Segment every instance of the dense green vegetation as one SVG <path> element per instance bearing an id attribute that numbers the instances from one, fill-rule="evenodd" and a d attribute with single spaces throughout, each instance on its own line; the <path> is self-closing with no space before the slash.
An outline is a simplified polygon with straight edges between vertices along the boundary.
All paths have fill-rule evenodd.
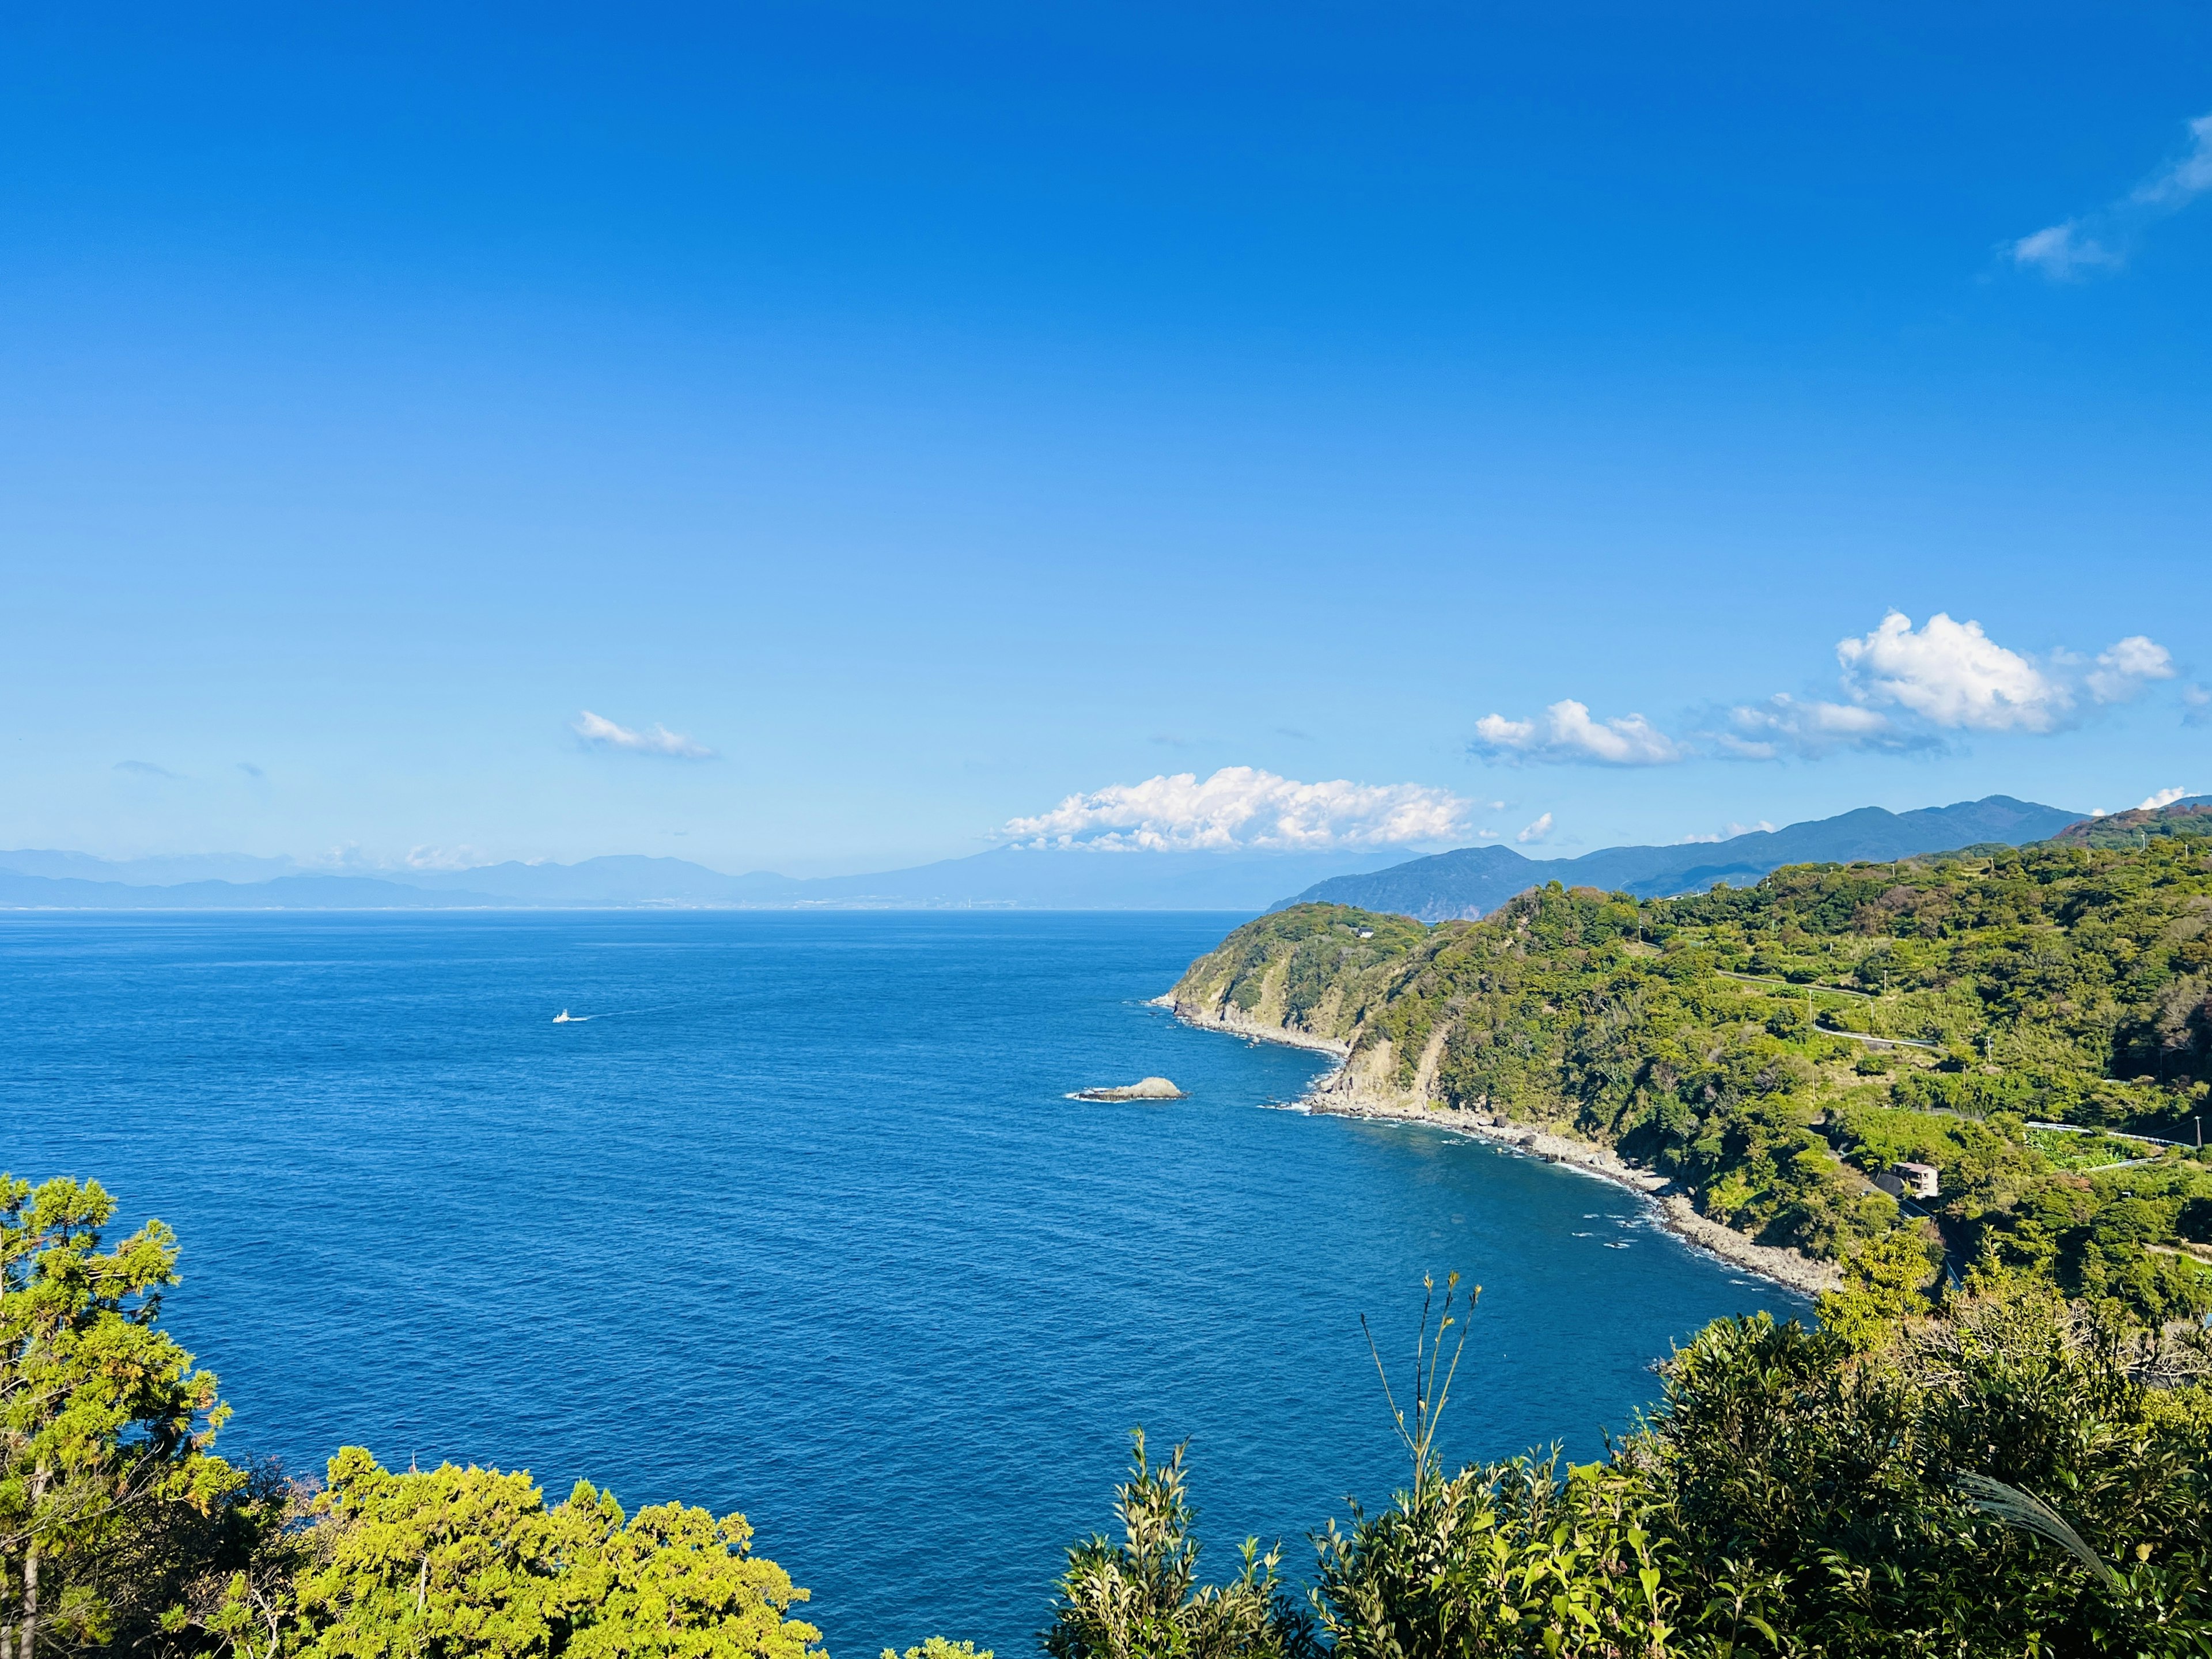
<path id="1" fill-rule="evenodd" d="M 1547 1655 L 1732 1659 L 1738 1656 L 2196 1656 L 2212 1654 L 2212 1591 L 2204 1531 L 2212 1514 L 2212 1401 L 2201 1344 L 2166 1344 L 2021 1282 L 1958 1304 L 1950 1321 L 1887 1322 L 1853 1339 L 1759 1317 L 1717 1321 L 1666 1364 L 1664 1399 L 1605 1462 L 1563 1468 L 1556 1452 L 1445 1473 L 1431 1446 L 1460 1354 L 1441 1319 L 1405 1382 L 1411 1480 L 1389 1506 L 1321 1531 L 1314 1583 L 1301 1601 L 1247 1546 L 1243 1572 L 1227 1586 L 1198 1588 L 1180 1454 L 1169 1471 L 1138 1469 L 1119 1494 L 1127 1542 L 1078 1545 L 1047 1648 L 1058 1659 L 1137 1659 L 1190 1653 L 1283 1659 L 1326 1652 L 1347 1659 L 1464 1659 Z"/>
<path id="2" fill-rule="evenodd" d="M 1735 1659 L 1735 1656 L 2212 1655 L 2212 1399 L 2204 1341 L 2124 1325 L 2117 1303 L 2064 1304 L 2045 1284 L 2018 1274 L 1928 1317 L 1913 1289 L 1923 1263 L 1911 1234 L 1896 1231 L 1853 1260 L 1850 1287 L 1823 1299 L 1821 1331 L 1758 1317 L 1717 1322 L 1670 1359 L 1651 1419 L 1599 1463 L 1564 1468 L 1555 1453 L 1447 1473 L 1434 1451 L 1437 1425 L 1460 1376 L 1451 1292 L 1390 1399 L 1413 1467 L 1394 1502 L 1324 1525 L 1304 1585 L 1249 1540 L 1230 1581 L 1201 1583 L 1183 1449 L 1152 1464 L 1139 1436 L 1133 1477 L 1116 1493 L 1121 1534 L 1075 1543 L 1041 1646 L 1054 1659 L 1474 1659 L 1486 1656 Z M 751 1551 L 745 1521 L 672 1504 L 626 1513 L 587 1481 L 552 1506 L 527 1475 L 473 1468 L 389 1472 L 361 1449 L 340 1450 L 320 1484 L 228 1465 L 213 1448 L 224 1414 L 214 1382 L 159 1325 L 159 1294 L 174 1279 L 175 1243 L 157 1223 L 104 1249 L 109 1199 L 95 1184 L 0 1181 L 0 1654 L 401 1659 L 614 1657 L 819 1659 L 818 1632 L 790 1614 L 806 1594 Z M 931 1638 L 903 1659 L 990 1659 L 967 1644 Z"/>
<path id="3" fill-rule="evenodd" d="M 1676 1178 L 1704 1213 L 1769 1242 L 1840 1260 L 1903 1228 L 1925 1237 L 1930 1279 L 2024 1273 L 2052 1279 L 2069 1295 L 2113 1299 L 2144 1321 L 2198 1316 L 2212 1309 L 2212 1167 L 2195 1148 L 2095 1136 L 2058 1148 L 2039 1121 L 2192 1142 L 2212 1091 L 2212 842 L 2192 831 L 2212 816 L 2186 814 L 2111 831 L 2112 846 L 2053 842 L 1877 866 L 1792 866 L 1751 887 L 1660 902 L 1553 886 L 1523 895 L 1482 921 L 1423 925 L 1330 906 L 1298 906 L 1249 924 L 1190 969 L 1176 994 L 1187 1006 L 1224 1007 L 1351 1044 L 1353 1083 L 1584 1135 Z M 1875 1188 L 1870 1178 L 1907 1159 L 1938 1167 L 1942 1191 L 1917 1215 Z"/>
<path id="4" fill-rule="evenodd" d="M 527 1475 L 471 1468 L 392 1474 L 358 1448 L 338 1452 L 319 1491 L 273 1470 L 233 1468 L 212 1450 L 224 1416 L 215 1381 L 159 1325 L 161 1292 L 175 1282 L 176 1241 L 157 1221 L 104 1249 L 112 1200 L 97 1184 L 57 1179 L 38 1186 L 0 1176 L 0 1659 L 58 1654 L 234 1654 L 243 1659 L 464 1655 L 601 1659 L 635 1655 L 799 1659 L 817 1651 L 818 1631 L 787 1614 L 805 1596 L 773 1563 L 752 1557 L 745 1519 L 669 1504 L 626 1516 L 611 1495 L 584 1484 L 551 1508 Z"/>

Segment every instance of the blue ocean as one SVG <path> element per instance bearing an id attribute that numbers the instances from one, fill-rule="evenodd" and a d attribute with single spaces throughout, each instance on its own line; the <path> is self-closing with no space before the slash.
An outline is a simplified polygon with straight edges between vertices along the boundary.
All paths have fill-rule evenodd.
<path id="1" fill-rule="evenodd" d="M 1158 1449 L 1188 1437 L 1206 1566 L 1226 1574 L 1245 1535 L 1280 1540 L 1302 1577 L 1310 1528 L 1388 1496 L 1407 1472 L 1358 1322 L 1364 1313 L 1394 1364 L 1408 1358 L 1425 1274 L 1457 1270 L 1483 1288 L 1443 1441 L 1452 1461 L 1504 1455 L 1554 1438 L 1586 1460 L 1656 1395 L 1651 1362 L 1715 1316 L 1801 1304 L 1672 1240 L 1620 1189 L 1422 1126 L 1348 1121 L 1291 1110 L 1326 1059 L 1184 1028 L 1149 1003 L 1232 923 L 1215 914 L 605 914 L 10 917 L 0 922 L 0 1164 L 18 1175 L 98 1176 L 131 1222 L 159 1215 L 181 1235 L 184 1278 L 167 1315 L 235 1407 L 222 1448 L 312 1472 L 340 1444 L 365 1444 L 391 1466 L 449 1460 L 530 1469 L 555 1498 L 586 1476 L 635 1506 L 675 1498 L 750 1517 L 758 1549 L 791 1571 L 838 1659 L 940 1633 L 1028 1654 L 1069 1540 L 1104 1527 L 1134 1425 Z M 1169 1104 L 1085 1104 L 1067 1092 L 1153 1073 L 1190 1096 Z"/>

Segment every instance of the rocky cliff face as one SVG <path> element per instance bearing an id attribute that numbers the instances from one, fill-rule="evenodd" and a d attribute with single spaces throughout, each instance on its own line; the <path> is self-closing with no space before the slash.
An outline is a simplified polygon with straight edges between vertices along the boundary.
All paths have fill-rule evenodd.
<path id="1" fill-rule="evenodd" d="M 1403 917 L 1375 915 L 1334 906 L 1300 906 L 1246 925 L 1192 964 L 1164 1000 L 1184 1018 L 1219 1029 L 1347 1053 L 1369 1010 L 1382 1003 L 1409 951 L 1426 938 L 1429 930 Z"/>
<path id="2" fill-rule="evenodd" d="M 1437 1101 L 1437 1072 L 1449 1026 L 1409 1032 L 1382 1015 L 1402 1004 L 1433 944 L 1450 930 L 1425 927 L 1404 917 L 1331 906 L 1299 906 L 1245 926 L 1192 965 L 1164 1000 L 1182 1018 L 1214 1029 L 1334 1052 L 1345 1064 L 1316 1089 L 1321 1103 L 1333 1109 L 1417 1107 Z"/>

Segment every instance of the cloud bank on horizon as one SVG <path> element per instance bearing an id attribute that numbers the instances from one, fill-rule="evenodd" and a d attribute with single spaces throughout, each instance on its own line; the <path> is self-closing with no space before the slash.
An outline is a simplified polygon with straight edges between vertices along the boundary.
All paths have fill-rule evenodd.
<path id="1" fill-rule="evenodd" d="M 2124 196 L 2092 212 L 2051 225 L 2018 239 L 2006 250 L 2014 264 L 2057 281 L 2074 281 L 2123 269 L 2147 226 L 2185 209 L 2212 190 L 2212 112 L 2187 122 L 2190 143 L 2184 154 L 2152 173 Z"/>
<path id="2" fill-rule="evenodd" d="M 1843 750 L 1899 752 L 1941 749 L 1950 732 L 2050 733 L 2074 723 L 2081 707 L 2127 703 L 2154 682 L 2175 677 L 2169 650 L 2142 634 L 2122 638 L 2091 659 L 2059 651 L 2039 659 L 1990 640 L 1980 623 L 1938 612 L 1920 627 L 1893 610 L 1867 635 L 1846 637 L 1835 647 L 1844 700 L 1797 698 L 1785 693 L 1727 708 L 1716 727 L 1673 738 L 1640 713 L 1601 720 L 1581 702 L 1568 698 L 1550 705 L 1540 719 L 1515 720 L 1494 712 L 1478 720 L 1469 752 L 1492 761 L 1638 767 L 1674 764 L 1709 755 L 1743 760 L 1813 759 Z"/>
<path id="3" fill-rule="evenodd" d="M 1038 850 L 1154 851 L 1319 851 L 1407 846 L 1450 838 L 1462 831 L 1475 805 L 1445 789 L 1409 783 L 1376 786 L 1341 780 L 1305 782 L 1251 767 L 1226 767 L 1201 781 L 1193 773 L 1158 775 L 1140 782 L 1069 795 L 1047 812 L 1010 819 L 1000 834 L 1012 846 Z"/>

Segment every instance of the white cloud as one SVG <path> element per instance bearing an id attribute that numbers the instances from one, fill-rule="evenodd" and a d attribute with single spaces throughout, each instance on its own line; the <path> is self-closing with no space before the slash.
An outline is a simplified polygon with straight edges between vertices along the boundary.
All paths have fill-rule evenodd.
<path id="1" fill-rule="evenodd" d="M 2087 706 L 2125 703 L 2178 672 L 2169 650 L 2143 634 L 2123 637 L 2091 659 L 2063 649 L 2028 655 L 1991 640 L 1979 622 L 1937 612 L 1923 625 L 1893 610 L 1870 632 L 1837 643 L 1843 696 L 1776 694 L 1757 702 L 1711 708 L 1685 717 L 1691 724 L 1680 738 L 1668 734 L 1639 713 L 1601 721 L 1581 701 L 1561 700 L 1532 718 L 1515 719 L 1494 711 L 1476 720 L 1468 750 L 1492 761 L 1594 763 L 1618 767 L 1662 765 L 1706 757 L 1767 762 L 1819 758 L 1839 751 L 1901 753 L 1943 750 L 1948 732 L 2050 733 L 2075 722 Z M 2182 689 L 2185 724 L 2212 726 L 2212 691 L 2194 684 Z"/>
<path id="2" fill-rule="evenodd" d="M 1323 850 L 1340 847 L 1382 847 L 1444 840 L 1460 834 L 1472 805 L 1444 789 L 1412 784 L 1373 786 L 1341 780 L 1307 783 L 1249 767 L 1223 768 L 1202 781 L 1193 773 L 1159 776 L 1133 785 L 1115 785 L 1091 793 L 1071 794 L 1046 813 L 1009 820 L 1001 834 L 1015 844 L 1030 848 L 1133 851 Z"/>
<path id="3" fill-rule="evenodd" d="M 713 757 L 714 750 L 658 723 L 649 732 L 627 728 L 585 709 L 571 728 L 586 746 L 674 758 L 702 759 Z"/>
<path id="4" fill-rule="evenodd" d="M 1522 844 L 1540 843 L 1548 838 L 1553 827 L 1553 816 L 1547 811 L 1537 819 L 1523 828 L 1516 836 L 1516 842 Z"/>
<path id="5" fill-rule="evenodd" d="M 2123 254 L 2103 243 L 2079 221 L 2068 221 L 2026 235 L 2011 245 L 2010 256 L 2017 265 L 2036 269 L 2054 280 L 2070 281 L 2096 270 L 2117 268 L 2125 263 Z"/>
<path id="6" fill-rule="evenodd" d="M 2141 206 L 2171 208 L 2186 205 L 2198 196 L 2212 191 L 2212 112 L 2187 122 L 2191 144 L 2182 156 L 2136 187 L 2127 199 Z"/>
<path id="7" fill-rule="evenodd" d="M 2131 635 L 2118 641 L 2096 658 L 2097 667 L 2086 676 L 2085 684 L 2094 700 L 2101 704 L 2129 701 L 2150 680 L 2172 678 L 2175 672 L 2169 651 L 2142 635 Z"/>
<path id="8" fill-rule="evenodd" d="M 1749 825 L 1732 821 L 1717 832 L 1686 834 L 1677 844 L 1694 844 L 1716 843 L 1754 832 L 1772 833 L 1777 827 L 1770 822 L 1763 819 Z"/>
<path id="9" fill-rule="evenodd" d="M 2155 811 L 2184 798 L 2189 793 L 2183 787 L 2175 786 L 2157 790 L 2137 805 L 2136 811 Z"/>
<path id="10" fill-rule="evenodd" d="M 2072 281 L 2103 270 L 2115 270 L 2124 266 L 2131 244 L 2148 225 L 2185 209 L 2212 189 L 2212 113 L 2188 121 L 2189 143 L 2181 155 L 2158 170 L 2121 198 L 2094 212 L 2045 228 L 2012 242 L 2005 251 L 2017 266 L 2035 270 L 2055 281 Z"/>
<path id="11" fill-rule="evenodd" d="M 1476 723 L 1479 742 L 1493 749 L 1518 750 L 1531 745 L 1536 738 L 1537 728 L 1533 721 L 1513 721 L 1494 713 L 1480 718 Z"/>
<path id="12" fill-rule="evenodd" d="M 1928 740 L 1900 732 L 1887 716 L 1861 705 L 1815 700 L 1802 701 L 1778 693 L 1760 704 L 1736 706 L 1729 711 L 1729 730 L 1718 734 L 1719 747 L 1725 753 L 1742 759 L 1771 760 L 1790 754 L 1814 759 L 1836 750 L 1846 748 L 1896 750 L 1925 745 Z"/>
<path id="13" fill-rule="evenodd" d="M 413 871 L 455 872 L 481 867 L 494 861 L 491 854 L 465 844 L 451 847 L 419 845 L 411 848 L 400 861 L 400 867 Z"/>
<path id="14" fill-rule="evenodd" d="M 1836 647 L 1848 689 L 1861 700 L 1899 705 L 1942 728 L 2049 731 L 2073 703 L 2069 689 L 2026 658 L 1989 640 L 1978 622 L 1958 623 L 1940 611 L 1917 632 L 1909 618 L 1893 611 L 1866 637 L 1844 639 Z"/>
<path id="15" fill-rule="evenodd" d="M 2083 659 L 2062 650 L 2037 659 L 1991 641 L 1977 621 L 1960 623 L 1939 611 L 1917 630 L 1909 617 L 1892 611 L 1876 629 L 1862 638 L 1846 638 L 1836 647 L 1846 690 L 1862 704 L 1886 704 L 1905 710 L 1932 728 L 2049 732 L 2061 726 L 2083 697 L 2100 705 L 2129 702 L 2153 681 L 2172 678 L 2175 672 L 2169 650 L 2143 635 L 2127 636 L 2106 649 L 2083 671 Z M 1855 740 L 1863 746 L 1900 748 L 1927 745 L 1927 736 L 1884 728 L 1875 710 L 1863 707 L 1856 712 L 1864 726 Z M 1820 708 L 1848 737 L 1852 710 L 1842 705 L 1791 705 L 1793 711 Z M 1756 717 L 1746 725 L 1747 742 L 1759 738 Z"/>
<path id="16" fill-rule="evenodd" d="M 1637 713 L 1604 721 L 1594 720 L 1587 705 L 1568 698 L 1549 706 L 1540 723 L 1535 720 L 1512 720 L 1493 712 L 1476 721 L 1476 738 L 1470 749 L 1490 757 L 1555 762 L 1578 762 L 1620 766 L 1667 764 L 1686 759 L 1689 751 Z"/>

